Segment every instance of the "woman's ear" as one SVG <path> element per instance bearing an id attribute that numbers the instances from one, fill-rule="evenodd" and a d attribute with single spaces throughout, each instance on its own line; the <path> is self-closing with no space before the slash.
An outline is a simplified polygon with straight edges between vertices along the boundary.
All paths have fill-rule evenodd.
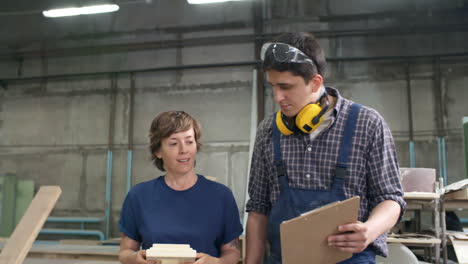
<path id="1" fill-rule="evenodd" d="M 162 159 L 162 156 L 160 152 L 159 151 L 155 151 L 157 152 L 154 152 L 155 157 L 156 157 L 160 159 Z"/>

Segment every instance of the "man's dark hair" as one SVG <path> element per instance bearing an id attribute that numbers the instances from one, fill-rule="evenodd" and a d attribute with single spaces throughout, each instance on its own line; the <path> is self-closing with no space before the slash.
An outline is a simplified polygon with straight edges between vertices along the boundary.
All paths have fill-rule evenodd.
<path id="1" fill-rule="evenodd" d="M 296 63 L 278 62 L 271 56 L 266 56 L 263 62 L 263 70 L 266 71 L 271 69 L 276 70 L 281 72 L 286 71 L 291 71 L 294 75 L 303 77 L 303 78 L 307 84 L 313 75 L 318 74 L 324 77 L 326 68 L 326 61 L 324 52 L 316 38 L 311 34 L 303 32 L 299 32 L 295 33 L 286 33 L 279 36 L 271 42 L 276 42 L 288 44 L 298 49 L 308 56 L 314 62 L 314 66 L 308 63 Z"/>

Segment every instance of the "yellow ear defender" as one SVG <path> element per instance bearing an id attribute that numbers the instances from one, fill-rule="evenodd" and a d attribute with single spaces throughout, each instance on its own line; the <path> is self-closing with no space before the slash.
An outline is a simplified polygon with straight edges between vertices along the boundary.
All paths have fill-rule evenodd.
<path id="1" fill-rule="evenodd" d="M 282 134 L 286 135 L 290 135 L 294 133 L 295 132 L 291 129 L 290 128 L 287 121 L 283 119 L 285 118 L 285 117 L 281 111 L 278 111 L 276 114 L 276 124 L 278 129 Z"/>
<path id="2" fill-rule="evenodd" d="M 295 128 L 291 128 L 286 120 L 286 116 L 279 110 L 276 114 L 276 124 L 278 129 L 282 134 L 286 135 L 290 135 L 299 129 L 301 131 L 305 133 L 310 133 L 316 129 L 322 123 L 324 113 L 326 112 L 329 106 L 328 100 L 325 92 L 319 101 L 320 102 L 308 104 L 304 107 L 300 111 L 295 118 Z M 321 103 L 323 96 L 326 99 L 324 104 Z"/>

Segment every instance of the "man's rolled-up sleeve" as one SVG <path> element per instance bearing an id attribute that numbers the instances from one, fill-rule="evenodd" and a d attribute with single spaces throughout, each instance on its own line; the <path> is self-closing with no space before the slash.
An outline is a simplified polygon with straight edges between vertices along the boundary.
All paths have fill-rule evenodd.
<path id="1" fill-rule="evenodd" d="M 376 125 L 372 139 L 373 141 L 368 152 L 368 157 L 367 170 L 369 174 L 367 178 L 370 190 L 369 193 L 369 198 L 371 210 L 377 206 L 380 203 L 386 200 L 392 200 L 398 203 L 401 208 L 399 219 L 400 220 L 406 209 L 406 203 L 403 198 L 403 192 L 401 182 L 400 172 L 397 157 L 394 141 L 389 128 L 383 119 L 380 119 Z"/>

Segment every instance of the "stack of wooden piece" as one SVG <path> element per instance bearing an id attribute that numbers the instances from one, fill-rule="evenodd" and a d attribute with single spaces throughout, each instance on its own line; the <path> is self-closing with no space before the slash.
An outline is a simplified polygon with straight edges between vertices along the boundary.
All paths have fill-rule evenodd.
<path id="1" fill-rule="evenodd" d="M 194 262 L 196 257 L 196 251 L 191 248 L 189 244 L 154 244 L 151 248 L 146 251 L 147 260 L 157 260 L 161 261 L 161 264 L 182 264 L 186 262 Z"/>

